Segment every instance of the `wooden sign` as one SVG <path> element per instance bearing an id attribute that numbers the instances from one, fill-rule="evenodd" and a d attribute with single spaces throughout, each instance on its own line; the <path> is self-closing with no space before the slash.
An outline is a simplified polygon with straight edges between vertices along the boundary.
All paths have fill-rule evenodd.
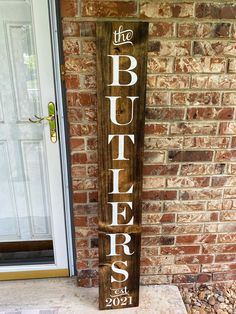
<path id="1" fill-rule="evenodd" d="M 99 214 L 99 309 L 112 309 L 138 306 L 139 302 L 140 247 L 141 239 L 141 200 L 144 129 L 146 81 L 146 71 L 148 23 L 140 22 L 119 22 L 97 22 L 97 84 L 98 106 L 99 184 L 99 201 L 100 205 Z"/>

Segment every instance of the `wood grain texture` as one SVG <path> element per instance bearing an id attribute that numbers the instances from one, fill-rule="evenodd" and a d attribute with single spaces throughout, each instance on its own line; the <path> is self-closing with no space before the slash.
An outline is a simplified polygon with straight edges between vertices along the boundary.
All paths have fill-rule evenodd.
<path id="1" fill-rule="evenodd" d="M 120 308 L 138 306 L 139 300 L 139 282 L 141 227 L 141 203 L 142 179 L 144 129 L 146 82 L 147 45 L 148 31 L 148 23 L 140 22 L 97 22 L 97 84 L 98 106 L 98 144 L 99 166 L 99 268 L 99 309 Z M 139 76 L 136 84 L 129 86 L 109 86 L 112 82 L 112 58 L 107 55 L 129 55 L 135 57 L 137 61 L 137 66 L 133 71 Z M 132 239 L 129 244 L 130 251 L 135 253 L 131 255 L 125 255 L 122 246 L 117 246 L 118 256 L 107 256 L 110 251 L 110 240 L 109 233 L 128 233 Z M 118 289 L 126 286 L 132 299 L 132 304 L 106 306 L 106 299 L 110 297 L 112 289 Z M 110 118 L 110 103 L 106 96 L 118 96 L 123 97 L 117 101 L 116 117 L 120 124 L 127 123 L 132 116 L 131 107 L 131 101 L 125 97 L 138 96 L 139 98 L 134 101 L 133 121 L 129 124 L 120 126 L 113 123 Z M 111 282 L 112 271 L 111 266 L 114 261 L 127 261 L 127 267 L 125 267 L 129 274 L 129 278 L 124 282 Z M 113 45 L 113 32 L 118 29 L 121 24 L 124 30 L 130 28 L 133 32 L 132 44 L 126 44 L 117 46 Z M 108 145 L 108 134 L 134 134 L 135 141 L 134 145 L 129 138 L 125 138 L 124 156 L 129 160 L 115 160 L 118 155 L 118 139 L 114 138 Z M 109 169 L 121 169 L 119 179 L 119 190 L 125 192 L 133 185 L 133 192 L 129 194 L 109 194 L 113 188 L 113 174 Z M 119 202 L 119 213 L 126 208 L 127 214 L 125 218 L 118 214 L 118 226 L 111 226 L 112 216 L 111 205 L 107 202 Z M 124 84 L 130 82 L 130 75 L 126 72 L 120 72 L 120 82 Z M 127 69 L 130 64 L 129 58 L 121 58 L 120 69 Z M 118 280 L 124 279 L 124 275 L 112 274 Z M 133 202 L 133 207 L 132 211 L 127 204 L 121 202 Z M 122 244 L 125 238 L 120 235 L 116 237 Z M 132 217 L 134 217 L 133 225 L 126 225 Z M 122 263 L 118 266 L 123 269 L 124 265 Z"/>

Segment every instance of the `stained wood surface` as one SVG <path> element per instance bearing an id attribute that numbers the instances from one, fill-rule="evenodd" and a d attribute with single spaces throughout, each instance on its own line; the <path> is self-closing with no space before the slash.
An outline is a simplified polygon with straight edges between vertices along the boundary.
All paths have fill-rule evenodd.
<path id="1" fill-rule="evenodd" d="M 97 84 L 98 106 L 98 146 L 99 168 L 99 261 L 99 309 L 120 308 L 138 306 L 139 298 L 140 250 L 141 236 L 141 203 L 142 181 L 143 153 L 144 131 L 145 104 L 146 84 L 146 70 L 148 27 L 148 23 L 140 22 L 97 22 Z M 137 66 L 133 71 L 138 75 L 138 80 L 135 85 L 129 86 L 108 86 L 112 81 L 112 58 L 107 55 L 127 55 L 134 56 L 137 60 Z M 107 233 L 127 233 L 131 236 L 132 240 L 129 244 L 130 251 L 135 253 L 129 256 L 124 254 L 121 246 L 117 248 L 117 252 L 121 252 L 121 256 L 107 256 L 110 251 L 110 238 Z M 119 224 L 129 222 L 133 215 L 134 221 L 133 225 L 125 226 L 109 226 L 111 223 L 111 205 L 107 202 L 133 202 L 133 210 L 130 210 L 128 206 L 124 204 L 120 204 L 118 212 L 122 212 L 122 208 L 127 207 L 127 216 L 125 220 L 120 214 L 118 220 Z M 112 289 L 121 288 L 127 286 L 130 296 L 132 296 L 132 304 L 122 305 L 107 307 L 106 299 L 110 297 Z M 117 101 L 117 120 L 121 123 L 127 123 L 131 117 L 131 101 L 126 99 L 127 96 L 138 96 L 139 98 L 134 101 L 134 107 L 133 122 L 127 125 L 119 126 L 111 122 L 110 115 L 110 103 L 106 96 L 120 96 L 123 98 Z M 129 277 L 127 281 L 122 283 L 115 282 L 111 283 L 111 278 L 112 272 L 111 268 L 112 262 L 117 261 L 127 261 L 128 266 L 120 265 L 121 268 L 126 269 L 129 273 Z M 129 138 L 125 138 L 125 157 L 130 160 L 112 160 L 118 157 L 118 139 L 114 138 L 108 145 L 108 134 L 134 134 L 135 144 L 133 144 Z M 129 29 L 133 30 L 132 44 L 126 44 L 117 46 L 113 45 L 113 32 L 119 29 L 119 25 L 123 25 L 123 29 Z M 133 185 L 133 194 L 108 194 L 112 191 L 113 185 L 113 181 L 112 172 L 107 169 L 126 169 L 120 173 L 120 191 L 127 191 Z M 120 83 L 126 83 L 130 81 L 130 75 L 126 72 L 120 72 Z M 121 69 L 127 69 L 131 63 L 127 58 L 121 58 Z M 114 277 L 122 280 L 124 276 L 113 273 Z M 123 242 L 122 235 L 121 238 L 121 243 Z"/>

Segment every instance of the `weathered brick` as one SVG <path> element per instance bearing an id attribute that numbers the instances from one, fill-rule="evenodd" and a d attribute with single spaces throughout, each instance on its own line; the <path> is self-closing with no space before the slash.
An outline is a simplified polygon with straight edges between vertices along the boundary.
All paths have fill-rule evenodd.
<path id="1" fill-rule="evenodd" d="M 71 173 L 73 178 L 77 178 L 86 176 L 86 169 L 85 165 L 73 165 L 71 168 Z"/>
<path id="2" fill-rule="evenodd" d="M 219 41 L 211 42 L 213 41 L 194 41 L 193 46 L 193 53 L 194 55 L 211 56 L 230 56 L 234 57 L 235 56 L 236 48 L 236 43 L 231 41 L 227 42 Z"/>
<path id="3" fill-rule="evenodd" d="M 194 187 L 205 187 L 209 186 L 209 178 L 205 177 L 190 178 L 186 177 L 184 178 L 179 176 L 179 177 L 167 179 L 167 187 L 171 188 Z"/>
<path id="4" fill-rule="evenodd" d="M 80 53 L 80 42 L 78 38 L 65 38 L 63 41 L 63 48 L 64 54 L 69 55 L 71 54 L 76 55 Z"/>
<path id="5" fill-rule="evenodd" d="M 96 24 L 95 22 L 91 22 L 85 21 L 80 23 L 80 33 L 81 37 L 94 37 L 96 34 Z"/>
<path id="6" fill-rule="evenodd" d="M 219 234 L 218 237 L 217 242 L 220 243 L 235 243 L 236 241 L 236 233 L 233 233 L 229 234 Z"/>
<path id="7" fill-rule="evenodd" d="M 187 135 L 193 134 L 198 135 L 215 135 L 216 133 L 216 123 L 198 124 L 200 123 L 188 123 L 182 122 L 180 123 L 172 123 L 170 129 L 170 134 L 176 135 L 180 134 Z"/>
<path id="8" fill-rule="evenodd" d="M 215 257 L 215 261 L 216 263 L 235 262 L 236 258 L 236 254 L 216 254 Z"/>
<path id="9" fill-rule="evenodd" d="M 146 139 L 145 137 L 144 145 L 145 149 L 149 150 L 164 149 L 175 149 L 182 148 L 183 144 L 183 138 L 162 138 L 157 138 L 147 137 Z"/>
<path id="10" fill-rule="evenodd" d="M 177 174 L 179 167 L 178 165 L 144 165 L 143 172 L 144 176 L 147 175 L 152 175 L 150 176 L 156 175 L 160 176 L 165 175 L 165 176 L 172 175 L 177 175 Z"/>
<path id="11" fill-rule="evenodd" d="M 146 18 L 168 18 L 172 17 L 177 18 L 183 18 L 192 17 L 193 15 L 193 3 L 167 3 L 163 2 L 161 3 L 153 1 L 142 0 L 141 3 L 140 9 L 140 13 L 141 17 Z"/>
<path id="12" fill-rule="evenodd" d="M 151 213 L 160 212 L 162 211 L 162 203 L 160 202 L 155 202 L 151 201 L 153 202 L 142 202 L 142 212 L 144 213 L 148 212 L 146 213 L 153 212 Z"/>
<path id="13" fill-rule="evenodd" d="M 215 243 L 216 241 L 217 236 L 215 235 L 209 234 L 207 235 L 190 235 L 180 236 L 176 236 L 176 243 L 177 245 L 182 244 L 187 244 L 204 243 Z"/>
<path id="14" fill-rule="evenodd" d="M 178 264 L 211 264 L 213 262 L 214 256 L 215 255 L 192 255 L 188 256 L 176 256 L 175 263 Z"/>
<path id="15" fill-rule="evenodd" d="M 232 161 L 236 161 L 236 150 L 232 150 L 228 151 L 217 151 L 215 157 L 215 161 L 217 162 Z"/>
<path id="16" fill-rule="evenodd" d="M 162 163 L 164 161 L 165 157 L 165 152 L 160 152 L 162 151 L 156 152 L 149 152 L 145 151 L 144 154 L 144 163 L 147 164 L 151 164 Z"/>
<path id="17" fill-rule="evenodd" d="M 73 136 L 77 136 L 92 135 L 96 135 L 97 133 L 97 127 L 96 125 L 78 124 L 71 124 L 70 127 L 70 135 Z"/>
<path id="18" fill-rule="evenodd" d="M 220 187 L 227 186 L 236 186 L 236 177 L 234 176 L 221 176 L 219 177 L 212 177 L 212 186 L 216 186 Z"/>
<path id="19" fill-rule="evenodd" d="M 191 108 L 187 110 L 187 120 L 233 120 L 234 108 L 216 108 L 211 107 L 207 108 L 201 108 L 197 107 L 199 108 Z"/>
<path id="20" fill-rule="evenodd" d="M 183 57 L 181 58 L 176 58 L 175 65 L 175 71 L 181 73 L 187 72 L 192 73 L 190 72 L 195 73 L 199 72 L 203 73 L 207 72 L 214 73 L 222 73 L 225 71 L 226 65 L 226 60 L 223 58 L 215 58 L 207 57 L 203 58 L 194 57 L 196 58 L 190 57 Z"/>
<path id="21" fill-rule="evenodd" d="M 171 191 L 156 190 L 152 191 L 143 191 L 142 196 L 143 200 L 171 200 L 176 199 L 177 196 L 177 192 L 175 191 Z"/>
<path id="22" fill-rule="evenodd" d="M 230 74 L 226 75 L 195 75 L 193 78 L 192 83 L 192 87 L 195 88 L 200 89 L 204 88 L 215 89 L 235 89 L 236 87 L 236 75 Z"/>
<path id="23" fill-rule="evenodd" d="M 234 135 L 236 131 L 236 123 L 234 122 L 224 122 L 220 123 L 220 134 L 227 135 Z"/>
<path id="24" fill-rule="evenodd" d="M 70 141 L 70 147 L 72 151 L 75 151 L 80 150 L 80 151 L 85 149 L 85 143 L 83 138 L 71 138 Z"/>
<path id="25" fill-rule="evenodd" d="M 205 210 L 206 204 L 203 202 L 189 202 L 177 201 L 167 202 L 167 200 L 164 204 L 164 211 L 172 212 L 176 212 L 199 211 L 203 211 Z"/>
<path id="26" fill-rule="evenodd" d="M 223 244 L 217 245 L 203 244 L 203 253 L 209 254 L 210 253 L 235 253 L 236 251 L 236 244 Z"/>
<path id="27" fill-rule="evenodd" d="M 224 92 L 223 95 L 222 101 L 222 105 L 230 106 L 235 105 L 236 105 L 236 93 L 234 92 Z"/>
<path id="28" fill-rule="evenodd" d="M 172 93 L 172 104 L 175 105 L 182 105 L 201 106 L 205 105 L 203 106 L 209 105 L 207 106 L 215 105 L 219 105 L 220 103 L 220 93 L 218 92 L 204 92 L 198 91 L 200 92 L 178 92 Z"/>
<path id="29" fill-rule="evenodd" d="M 228 63 L 229 61 L 228 68 L 228 73 L 236 73 L 236 59 L 229 59 Z"/>
<path id="30" fill-rule="evenodd" d="M 140 279 L 140 283 L 143 285 L 163 284 L 170 284 L 172 281 L 172 275 L 150 275 L 148 276 L 141 276 Z"/>
<path id="31" fill-rule="evenodd" d="M 168 129 L 168 124 L 165 124 L 161 123 L 163 124 L 153 123 L 149 123 L 147 124 L 146 122 L 145 127 L 145 135 L 167 135 Z"/>
<path id="32" fill-rule="evenodd" d="M 203 283 L 210 282 L 212 277 L 211 274 L 197 274 L 199 275 L 193 274 L 186 274 L 184 275 L 174 275 L 173 280 L 173 282 L 178 284 L 187 283 Z"/>
<path id="33" fill-rule="evenodd" d="M 163 234 L 184 234 L 199 233 L 203 232 L 203 224 L 181 224 L 177 223 L 179 224 L 166 225 L 162 226 L 162 230 Z"/>
<path id="34" fill-rule="evenodd" d="M 220 174 L 224 173 L 225 169 L 225 164 L 190 164 L 184 165 L 184 163 L 181 167 L 180 175 L 204 175 L 202 174 L 209 175 Z"/>
<path id="35" fill-rule="evenodd" d="M 152 266 L 161 265 L 170 264 L 174 263 L 174 256 L 170 256 L 166 255 L 168 256 L 163 256 L 153 257 L 155 256 L 146 257 L 146 256 L 141 258 L 141 266 Z"/>
<path id="36" fill-rule="evenodd" d="M 62 21 L 62 29 L 64 38 L 66 36 L 78 36 L 76 37 L 80 36 L 80 23 L 77 21 Z M 64 2 L 66 2 L 65 0 Z"/>
<path id="37" fill-rule="evenodd" d="M 183 147 L 186 148 L 212 148 L 210 149 L 217 148 L 228 148 L 230 144 L 230 138 L 228 137 L 185 137 L 184 140 Z"/>
<path id="38" fill-rule="evenodd" d="M 162 265 L 161 267 L 159 266 L 147 266 L 141 267 L 141 273 L 146 275 L 161 274 L 173 274 L 184 273 L 182 274 L 189 273 L 195 273 L 199 272 L 199 265 L 184 265 L 178 264 L 180 265 Z"/>
<path id="39" fill-rule="evenodd" d="M 165 187 L 165 180 L 164 178 L 154 177 L 155 178 L 151 177 L 144 177 L 143 180 L 143 188 L 146 189 L 150 189 L 161 188 Z"/>
<path id="40" fill-rule="evenodd" d="M 166 255 L 171 254 L 171 255 L 186 254 L 199 254 L 200 250 L 200 246 L 198 245 L 194 246 L 182 246 L 166 247 L 162 247 L 161 250 L 160 254 L 162 255 Z"/>
<path id="41" fill-rule="evenodd" d="M 82 49 L 82 53 L 91 54 L 95 54 L 96 52 L 96 45 L 95 41 L 89 40 L 85 40 L 81 42 Z"/>
<path id="42" fill-rule="evenodd" d="M 137 5 L 136 1 L 100 1 L 102 0 L 91 1 L 83 0 L 81 4 L 82 6 L 82 16 L 87 17 L 113 17 L 117 16 L 124 17 L 136 16 L 137 12 Z"/>
<path id="43" fill-rule="evenodd" d="M 147 121 L 155 121 L 162 120 L 160 121 L 171 120 L 182 120 L 184 117 L 184 109 L 182 108 L 170 108 L 172 109 L 166 108 L 152 108 L 148 107 L 150 108 L 146 108 L 145 116 Z"/>
<path id="44" fill-rule="evenodd" d="M 195 190 L 182 190 L 180 194 L 180 199 L 183 200 L 195 200 L 220 199 L 222 196 L 222 190 L 220 189 L 211 189 L 207 188 L 209 189 Z"/>
<path id="45" fill-rule="evenodd" d="M 154 91 L 150 92 L 148 91 L 146 95 L 146 102 L 148 106 L 165 106 L 169 105 L 169 94 L 166 92 L 158 92 Z"/>
<path id="46" fill-rule="evenodd" d="M 94 73 L 96 68 L 95 58 L 93 57 L 76 57 L 72 56 L 74 57 L 66 57 L 65 60 L 65 68 L 67 72 L 74 72 L 78 73 L 83 72 L 90 73 Z"/>
<path id="47" fill-rule="evenodd" d="M 235 19 L 236 17 L 236 5 L 235 5 L 231 3 L 197 3 L 196 6 L 196 17 L 199 18 L 203 18 L 222 19 Z"/>
<path id="48" fill-rule="evenodd" d="M 144 226 L 146 225 L 142 226 L 142 236 L 155 235 L 161 234 L 160 233 L 161 228 L 158 226 Z"/>
<path id="49" fill-rule="evenodd" d="M 213 152 L 211 151 L 169 151 L 168 153 L 168 157 L 171 162 L 182 162 L 201 161 L 211 161 L 213 156 Z"/>
<path id="50" fill-rule="evenodd" d="M 164 37 L 170 37 L 173 35 L 174 29 L 174 25 L 173 23 L 163 22 L 157 22 L 153 23 L 149 23 L 149 36 Z"/>
<path id="51" fill-rule="evenodd" d="M 178 213 L 177 217 L 177 221 L 181 223 L 198 222 L 205 222 L 218 220 L 218 216 L 215 215 L 215 213 L 207 212 L 203 212 L 205 213 L 188 213 L 186 214 L 182 213 Z"/>
<path id="52" fill-rule="evenodd" d="M 168 75 L 160 75 L 156 77 L 156 87 L 162 89 L 185 89 L 189 87 L 190 85 L 190 77 L 185 75 L 177 76 L 179 75 L 166 76 Z"/>
<path id="53" fill-rule="evenodd" d="M 155 41 L 153 40 L 148 42 L 148 50 L 151 54 L 151 56 L 153 52 L 154 54 L 160 56 L 164 57 L 187 56 L 191 54 L 191 42 L 189 41 Z"/>
<path id="54" fill-rule="evenodd" d="M 210 38 L 218 38 L 216 37 L 228 38 L 230 35 L 230 30 L 231 24 L 229 23 L 182 23 L 178 25 L 177 33 L 178 31 L 178 37 L 189 37 Z"/>
<path id="55" fill-rule="evenodd" d="M 78 89 L 80 86 L 80 77 L 77 75 L 65 75 L 65 86 L 67 90 L 70 89 Z"/>
<path id="56" fill-rule="evenodd" d="M 147 61 L 147 69 L 148 73 L 169 73 L 173 72 L 173 66 L 174 62 L 173 58 L 164 58 L 154 57 L 150 56 Z"/>

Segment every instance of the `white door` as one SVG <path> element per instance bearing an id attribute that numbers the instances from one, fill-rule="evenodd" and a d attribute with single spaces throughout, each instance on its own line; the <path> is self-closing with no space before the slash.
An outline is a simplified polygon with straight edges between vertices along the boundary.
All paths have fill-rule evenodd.
<path id="1" fill-rule="evenodd" d="M 0 259 L 0 272 L 20 271 L 50 269 L 68 269 L 64 213 L 62 187 L 59 142 L 53 143 L 50 138 L 49 122 L 45 120 L 41 123 L 32 123 L 28 120 L 35 115 L 42 117 L 48 115 L 48 102 L 55 102 L 55 96 L 48 7 L 47 0 L 0 0 L 0 248 L 2 243 L 25 243 L 45 241 L 53 241 L 53 262 L 45 264 L 1 266 L 1 255 Z"/>

